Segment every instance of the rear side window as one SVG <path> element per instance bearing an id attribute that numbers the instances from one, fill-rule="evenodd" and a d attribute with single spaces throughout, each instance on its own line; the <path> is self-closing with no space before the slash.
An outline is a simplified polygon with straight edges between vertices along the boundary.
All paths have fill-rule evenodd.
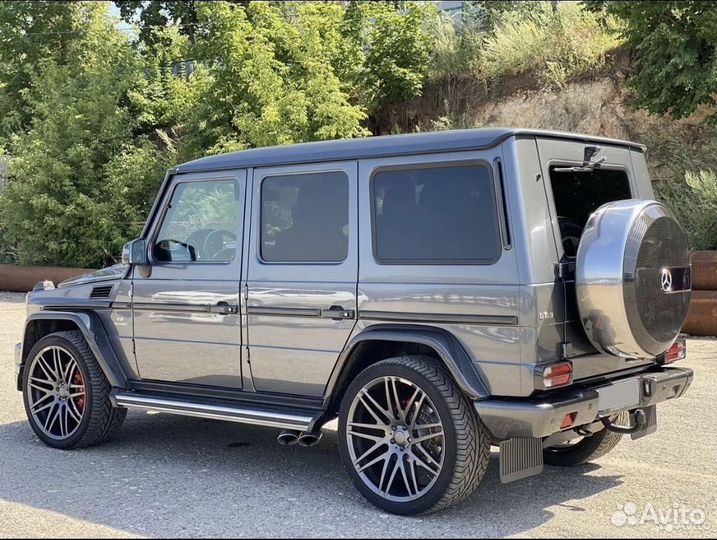
<path id="1" fill-rule="evenodd" d="M 374 174 L 372 183 L 374 241 L 374 253 L 378 261 L 387 263 L 420 264 L 486 264 L 494 262 L 500 255 L 499 232 L 491 172 L 488 166 L 477 163 L 467 164 L 384 170 Z"/>
<path id="2" fill-rule="evenodd" d="M 343 172 L 323 172 L 316 173 L 266 177 L 261 184 L 261 255 L 263 260 L 269 262 L 340 262 L 346 259 L 348 252 L 348 217 L 349 203 L 348 176 Z"/>

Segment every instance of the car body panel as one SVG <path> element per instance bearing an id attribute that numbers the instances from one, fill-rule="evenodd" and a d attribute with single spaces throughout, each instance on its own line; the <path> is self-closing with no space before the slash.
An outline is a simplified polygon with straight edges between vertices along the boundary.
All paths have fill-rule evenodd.
<path id="1" fill-rule="evenodd" d="M 252 378 L 255 389 L 259 392 L 274 392 L 320 397 L 337 359 L 350 335 L 355 324 L 358 253 L 356 162 L 335 162 L 337 163 L 254 169 L 252 185 L 252 221 L 248 253 L 248 279 L 246 283 L 248 335 Z M 337 263 L 275 263 L 262 260 L 260 249 L 260 222 L 261 184 L 266 177 L 341 171 L 347 175 L 349 188 L 348 213 L 348 255 L 344 261 Z M 333 305 L 353 313 L 354 317 L 336 320 L 321 315 L 322 310 L 328 310 Z"/>
<path id="2" fill-rule="evenodd" d="M 240 288 L 242 265 L 241 230 L 235 230 L 238 242 L 234 259 L 227 263 L 202 262 L 182 263 L 152 261 L 148 270 L 135 266 L 132 276 L 132 305 L 135 353 L 139 375 L 141 379 L 237 388 L 242 388 Z M 241 170 L 227 173 L 184 175 L 172 185 L 193 182 L 232 181 L 238 185 L 240 206 L 245 206 L 246 188 L 246 171 Z M 210 310 L 222 304 L 236 308 L 234 313 L 215 313 Z M 162 219 L 157 219 L 146 235 L 150 240 L 156 237 Z M 164 194 L 164 207 L 172 195 L 169 191 Z"/>
<path id="3" fill-rule="evenodd" d="M 571 280 L 557 277 L 556 269 L 563 255 L 547 167 L 554 162 L 582 164 L 585 145 L 599 145 L 608 165 L 626 169 L 634 196 L 652 198 L 642 145 L 586 135 L 498 128 L 318 143 L 252 150 L 205 158 L 173 168 L 165 177 L 141 237 L 152 240 L 172 191 L 178 183 L 230 178 L 239 183 L 244 203 L 243 227 L 236 231 L 239 246 L 234 260 L 227 264 L 169 264 L 151 260 L 148 267 L 122 265 L 64 282 L 57 288 L 28 294 L 28 312 L 45 318 L 68 317 L 92 328 L 101 326 L 126 380 L 162 384 L 188 394 L 225 391 L 233 395 L 272 396 L 273 400 L 311 399 L 328 401 L 355 344 L 378 337 L 432 345 L 458 379 L 467 381 L 464 391 L 478 400 L 490 397 L 523 399 L 536 394 L 535 373 L 538 366 L 567 359 L 572 362 L 576 381 L 648 367 L 655 362 L 599 355 L 587 340 L 579 322 Z M 467 162 L 485 164 L 493 176 L 496 218 L 505 210 L 499 257 L 485 264 L 383 264 L 374 257 L 371 209 L 371 176 L 380 168 Z M 268 263 L 260 258 L 260 184 L 266 176 L 342 170 L 349 178 L 349 256 L 340 263 Z M 108 298 L 91 299 L 95 285 L 112 285 Z M 214 313 L 210 308 L 222 302 L 237 308 L 235 313 Z M 338 305 L 350 316 L 338 320 L 324 311 Z M 97 312 L 91 321 L 86 312 Z"/>

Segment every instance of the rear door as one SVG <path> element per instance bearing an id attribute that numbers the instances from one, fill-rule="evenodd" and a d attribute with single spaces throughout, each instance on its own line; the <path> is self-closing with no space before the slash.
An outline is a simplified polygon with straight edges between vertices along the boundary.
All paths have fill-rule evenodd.
<path id="1" fill-rule="evenodd" d="M 560 341 L 567 344 L 567 354 L 573 356 L 574 378 L 578 380 L 634 367 L 640 362 L 609 355 L 598 355 L 586 336 L 580 321 L 575 290 L 574 267 L 578 245 L 588 217 L 598 208 L 608 202 L 633 198 L 642 191 L 638 187 L 647 179 L 638 179 L 634 173 L 629 147 L 623 146 L 545 138 L 538 138 L 537 143 L 540 161 L 559 260 L 564 266 L 563 279 L 557 278 L 555 294 L 551 305 L 540 309 L 556 313 L 554 319 L 549 323 L 545 322 L 541 336 L 550 336 L 548 325 L 560 336 Z"/>
<path id="2" fill-rule="evenodd" d="M 357 163 L 353 161 L 327 164 L 254 169 L 252 185 L 252 223 L 248 253 L 248 279 L 246 283 L 249 351 L 252 378 L 256 391 L 320 397 L 336 362 L 355 324 L 358 257 L 357 230 Z"/>

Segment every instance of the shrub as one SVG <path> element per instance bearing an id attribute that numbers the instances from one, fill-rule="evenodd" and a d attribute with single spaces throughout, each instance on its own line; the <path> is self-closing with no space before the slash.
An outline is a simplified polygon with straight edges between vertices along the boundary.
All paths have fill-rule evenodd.
<path id="1" fill-rule="evenodd" d="M 562 84 L 569 79 L 604 67 L 607 52 L 621 45 L 617 19 L 586 11 L 576 2 L 564 2 L 554 11 L 549 3 L 539 3 L 528 13 L 520 11 L 506 13 L 490 36 L 486 38 L 480 63 L 481 71 L 490 78 L 530 71 L 538 72 L 542 81 L 549 84 Z"/>
<path id="2" fill-rule="evenodd" d="M 657 186 L 656 190 L 658 198 L 662 199 L 673 211 L 686 232 L 690 246 L 694 249 L 717 249 L 717 174 L 712 170 L 701 170 L 697 171 L 686 171 L 684 178 L 684 183 L 666 182 Z"/>
<path id="3" fill-rule="evenodd" d="M 635 105 L 657 114 L 668 113 L 675 118 L 683 118 L 690 115 L 703 105 L 709 106 L 713 112 L 704 119 L 713 122 L 717 120 L 714 110 L 717 100 L 715 92 L 715 82 L 717 78 L 717 10 L 713 1 L 676 0 L 670 1 L 621 1 L 589 0 L 586 4 L 589 9 L 605 12 L 620 18 L 624 22 L 623 31 L 627 46 L 635 53 L 633 64 L 634 76 L 627 84 L 636 91 Z"/>

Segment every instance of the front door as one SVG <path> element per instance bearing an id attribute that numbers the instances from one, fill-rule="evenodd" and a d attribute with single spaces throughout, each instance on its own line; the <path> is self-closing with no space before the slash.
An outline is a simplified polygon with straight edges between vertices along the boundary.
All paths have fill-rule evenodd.
<path id="1" fill-rule="evenodd" d="M 240 314 L 239 305 L 246 171 L 224 175 L 208 174 L 183 175 L 176 178 L 165 195 L 163 210 L 149 232 L 148 241 L 151 266 L 134 269 L 132 307 L 133 313 L 135 352 L 139 374 L 142 380 L 242 388 Z"/>
<path id="2" fill-rule="evenodd" d="M 321 397 L 338 357 L 355 325 L 358 263 L 356 161 L 329 164 L 255 169 L 253 177 L 252 226 L 248 257 L 247 306 L 249 351 L 252 380 L 257 391 Z"/>

